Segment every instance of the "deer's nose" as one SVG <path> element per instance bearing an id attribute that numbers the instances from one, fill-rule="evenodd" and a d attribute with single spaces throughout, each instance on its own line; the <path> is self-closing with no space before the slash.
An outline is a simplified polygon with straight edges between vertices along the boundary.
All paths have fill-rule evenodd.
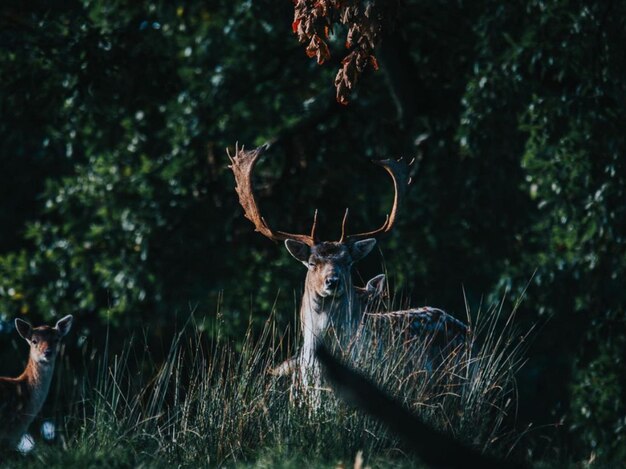
<path id="1" fill-rule="evenodd" d="M 326 288 L 331 289 L 336 289 L 339 284 L 339 277 L 335 276 L 330 276 L 325 279 L 325 284 Z"/>
<path id="2" fill-rule="evenodd" d="M 44 351 L 44 355 L 46 358 L 50 358 L 53 354 L 53 350 L 50 348 L 49 348 Z"/>

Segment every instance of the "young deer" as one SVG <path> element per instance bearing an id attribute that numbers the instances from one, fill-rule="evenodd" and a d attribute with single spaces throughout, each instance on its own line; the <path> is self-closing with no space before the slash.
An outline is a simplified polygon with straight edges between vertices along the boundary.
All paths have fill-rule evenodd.
<path id="1" fill-rule="evenodd" d="M 379 274 L 368 281 L 365 287 L 353 287 L 355 296 L 357 303 L 357 311 L 361 311 L 363 314 L 367 314 L 371 308 L 376 308 L 385 296 L 385 274 Z M 279 365 L 268 371 L 272 376 L 290 376 L 298 367 L 298 356 L 296 355 L 284 361 Z"/>
<path id="2" fill-rule="evenodd" d="M 376 236 L 387 233 L 393 228 L 402 198 L 410 181 L 408 165 L 401 160 L 386 160 L 377 162 L 389 173 L 393 181 L 395 194 L 392 210 L 381 227 L 374 231 L 346 236 L 347 209 L 342 224 L 342 234 L 339 241 L 322 241 L 317 238 L 316 233 L 317 211 L 310 235 L 289 233 L 272 230 L 260 213 L 253 190 L 252 173 L 259 158 L 269 146 L 265 145 L 250 151 L 236 146 L 234 157 L 228 152 L 236 182 L 236 190 L 245 215 L 255 226 L 257 231 L 274 241 L 284 241 L 286 248 L 290 254 L 307 268 L 304 291 L 300 313 L 301 327 L 303 342 L 298 358 L 298 367 L 302 384 L 306 387 L 320 385 L 320 373 L 318 361 L 315 357 L 315 347 L 332 324 L 339 328 L 346 323 L 350 325 L 361 320 L 362 312 L 358 310 L 356 294 L 352 285 L 351 274 L 352 266 L 367 255 L 376 244 Z"/>
<path id="3" fill-rule="evenodd" d="M 44 325 L 34 328 L 28 323 L 20 319 L 15 320 L 16 329 L 20 335 L 30 345 L 30 353 L 27 365 L 23 373 L 17 378 L 0 377 L 0 445 L 7 445 L 14 448 L 35 417 L 40 411 L 47 396 L 52 378 L 57 354 L 60 348 L 60 341 L 70 330 L 72 323 L 73 317 L 68 315 L 58 321 L 54 327 Z"/>

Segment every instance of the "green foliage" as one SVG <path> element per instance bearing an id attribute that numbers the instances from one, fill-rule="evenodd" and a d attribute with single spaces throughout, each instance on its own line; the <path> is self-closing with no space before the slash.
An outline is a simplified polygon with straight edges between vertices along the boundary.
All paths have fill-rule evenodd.
<path id="1" fill-rule="evenodd" d="M 619 344 L 623 342 L 626 299 L 620 280 L 626 273 L 626 168 L 625 164 L 626 140 L 620 123 L 626 117 L 623 102 L 626 86 L 621 78 L 626 65 L 619 43 L 623 38 L 623 29 L 617 24 L 624 13 L 623 6 L 611 3 L 555 2 L 537 1 L 518 7 L 502 6 L 479 22 L 482 40 L 473 78 L 468 88 L 460 141 L 467 152 L 476 157 L 510 143 L 509 136 L 523 140 L 523 152 L 516 150 L 524 176 L 516 188 L 526 192 L 535 208 L 515 215 L 526 218 L 526 226 L 514 235 L 522 255 L 516 262 L 510 262 L 500 282 L 521 290 L 530 271 L 536 269 L 525 303 L 536 317 L 550 317 L 546 334 L 557 338 L 552 345 L 540 344 L 543 361 L 534 367 L 558 378 L 548 394 L 555 403 L 566 393 L 570 393 L 572 406 L 553 407 L 555 417 L 562 416 L 588 444 L 579 454 L 584 458 L 592 451 L 601 458 L 619 460 L 625 448 L 618 441 L 623 440 L 623 393 L 619 393 L 622 362 Z"/>
<path id="2" fill-rule="evenodd" d="M 594 455 L 606 456 L 611 455 L 616 461 L 623 460 L 626 456 L 622 442 L 626 429 L 624 396 L 626 392 L 626 377 L 622 371 L 626 360 L 626 325 L 623 317 L 606 317 L 606 323 L 592 328 L 585 340 L 591 353 L 577 361 L 572 390 L 573 408 L 575 413 L 572 417 L 572 430 L 591 448 Z"/>

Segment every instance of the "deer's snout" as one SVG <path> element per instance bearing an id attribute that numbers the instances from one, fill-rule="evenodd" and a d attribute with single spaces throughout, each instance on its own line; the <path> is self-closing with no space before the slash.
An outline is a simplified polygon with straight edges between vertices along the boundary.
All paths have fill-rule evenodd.
<path id="1" fill-rule="evenodd" d="M 49 347 L 43 351 L 43 356 L 44 354 L 45 358 L 51 358 L 53 355 L 54 351 L 52 347 Z"/>
<path id="2" fill-rule="evenodd" d="M 337 288 L 340 280 L 338 276 L 334 275 L 326 277 L 325 282 L 325 287 L 328 289 L 332 290 Z"/>

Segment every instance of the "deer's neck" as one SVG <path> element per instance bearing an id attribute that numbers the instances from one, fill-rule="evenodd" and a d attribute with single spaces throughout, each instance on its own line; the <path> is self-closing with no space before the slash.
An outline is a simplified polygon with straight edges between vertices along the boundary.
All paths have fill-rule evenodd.
<path id="1" fill-rule="evenodd" d="M 352 286 L 348 281 L 343 295 L 336 297 L 321 297 L 306 283 L 301 308 L 301 327 L 303 335 L 303 344 L 301 352 L 301 358 L 303 362 L 311 364 L 315 363 L 314 357 L 316 345 L 321 341 L 331 325 L 336 327 L 345 324 L 352 319 L 357 309 L 358 300 L 354 294 Z"/>
<path id="2" fill-rule="evenodd" d="M 30 401 L 27 406 L 28 413 L 34 416 L 40 411 L 48 394 L 54 371 L 54 359 L 47 363 L 38 362 L 30 357 L 25 370 L 19 379 L 25 382 L 30 392 Z"/>

